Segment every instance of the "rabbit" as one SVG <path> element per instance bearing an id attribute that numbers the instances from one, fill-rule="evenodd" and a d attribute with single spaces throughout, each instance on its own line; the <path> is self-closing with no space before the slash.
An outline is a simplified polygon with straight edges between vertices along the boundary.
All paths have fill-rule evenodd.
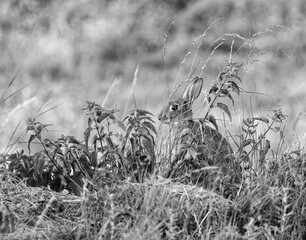
<path id="1" fill-rule="evenodd" d="M 227 140 L 215 129 L 204 123 L 204 119 L 197 120 L 193 119 L 192 104 L 199 96 L 202 90 L 203 82 L 203 78 L 195 77 L 188 85 L 184 92 L 182 97 L 178 99 L 170 101 L 161 111 L 158 116 L 158 119 L 163 123 L 173 123 L 173 132 L 175 136 L 174 144 L 177 149 L 175 155 L 185 158 L 197 158 L 200 162 L 205 160 L 206 164 L 202 163 L 197 167 L 210 166 L 224 166 L 225 162 L 229 161 L 233 151 Z M 188 147 L 193 146 L 195 153 L 188 154 Z"/>

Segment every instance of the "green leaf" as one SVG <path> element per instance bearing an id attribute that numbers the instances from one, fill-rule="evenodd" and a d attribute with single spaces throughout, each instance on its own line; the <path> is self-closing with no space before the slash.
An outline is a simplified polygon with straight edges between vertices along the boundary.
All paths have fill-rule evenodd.
<path id="1" fill-rule="evenodd" d="M 255 144 L 255 140 L 251 139 L 246 139 L 248 140 L 244 140 L 241 144 L 240 149 L 242 149 L 247 146 L 253 144 Z"/>
<path id="2" fill-rule="evenodd" d="M 126 134 L 126 136 L 129 136 L 132 131 L 133 131 L 134 127 L 132 124 L 128 124 Z"/>
<path id="3" fill-rule="evenodd" d="M 39 174 L 39 175 L 41 178 L 42 180 L 42 174 L 44 169 L 45 163 L 45 158 L 40 156 L 36 158 L 35 161 L 35 166 L 34 164 L 35 169 L 35 173 Z"/>
<path id="4" fill-rule="evenodd" d="M 87 128 L 84 133 L 84 138 L 86 147 L 88 148 L 88 144 L 91 131 L 91 128 Z"/>
<path id="5" fill-rule="evenodd" d="M 234 100 L 231 94 L 229 92 L 227 95 L 230 99 L 232 102 L 232 103 L 234 107 Z"/>
<path id="6" fill-rule="evenodd" d="M 150 130 L 156 135 L 157 135 L 157 131 L 154 125 L 150 122 L 143 122 L 142 125 L 146 127 L 146 128 Z"/>
<path id="7" fill-rule="evenodd" d="M 137 115 L 141 116 L 145 116 L 148 115 L 155 116 L 153 114 L 146 110 L 138 109 L 134 110 L 130 112 L 131 114 L 133 111 L 133 115 L 135 110 L 137 114 Z"/>
<path id="8" fill-rule="evenodd" d="M 215 93 L 220 89 L 217 87 L 217 84 L 215 84 L 210 88 L 209 92 L 210 93 L 208 94 Z"/>
<path id="9" fill-rule="evenodd" d="M 92 143 L 94 147 L 94 149 L 96 149 L 98 136 L 96 135 L 98 134 L 95 134 L 92 139 Z"/>
<path id="10" fill-rule="evenodd" d="M 151 122 L 154 123 L 155 123 L 153 119 L 149 116 L 139 116 L 135 119 L 137 119 L 137 121 L 146 121 L 146 120 Z"/>
<path id="11" fill-rule="evenodd" d="M 225 94 L 225 96 L 229 94 L 229 91 L 226 89 L 220 89 L 220 93 L 224 96 Z"/>
<path id="12" fill-rule="evenodd" d="M 23 167 L 27 174 L 28 173 L 31 171 L 31 165 L 28 159 L 26 158 L 22 158 L 21 160 L 20 158 L 20 163 Z"/>
<path id="13" fill-rule="evenodd" d="M 237 86 L 236 82 L 232 81 L 228 81 L 229 86 L 231 87 L 233 91 L 237 93 L 239 95 L 240 94 L 240 90 L 238 84 Z"/>
<path id="14" fill-rule="evenodd" d="M 218 127 L 215 117 L 211 115 L 208 116 L 208 121 L 213 124 L 213 125 L 218 132 Z"/>
<path id="15" fill-rule="evenodd" d="M 71 143 L 80 145 L 80 142 L 73 136 L 66 136 L 66 141 L 67 139 L 68 143 Z"/>
<path id="16" fill-rule="evenodd" d="M 152 157 L 154 154 L 154 143 L 150 140 L 146 138 L 143 138 L 141 141 L 143 146 L 146 150 L 147 153 Z"/>
<path id="17" fill-rule="evenodd" d="M 259 117 L 254 117 L 253 119 L 264 122 L 264 123 L 268 124 L 269 122 L 269 120 L 265 117 L 261 116 Z"/>
<path id="18" fill-rule="evenodd" d="M 98 152 L 94 151 L 90 154 L 91 165 L 95 168 L 97 167 L 97 153 Z"/>
<path id="19" fill-rule="evenodd" d="M 18 167 L 19 159 L 12 159 L 10 163 L 9 162 L 8 170 L 12 172 L 14 170 L 17 165 Z"/>
<path id="20" fill-rule="evenodd" d="M 84 173 L 86 176 L 87 178 L 89 174 L 90 178 L 91 178 L 93 173 L 93 169 L 92 171 L 91 167 L 88 161 L 88 157 L 84 154 L 82 154 L 79 159 L 79 163 L 81 167 L 85 172 Z"/>
<path id="21" fill-rule="evenodd" d="M 152 135 L 148 132 L 149 133 L 142 133 L 141 136 L 151 142 L 153 143 L 151 144 L 156 144 L 154 143 L 154 139 Z"/>
<path id="22" fill-rule="evenodd" d="M 114 120 L 115 118 L 112 114 L 103 112 L 102 111 L 101 115 L 98 116 L 97 121 L 99 123 L 100 123 L 108 117 Z"/>
<path id="23" fill-rule="evenodd" d="M 32 141 L 36 138 L 36 135 L 31 135 L 28 141 L 28 145 L 29 155 L 31 152 L 30 145 Z"/>
<path id="24" fill-rule="evenodd" d="M 230 120 L 231 122 L 232 120 L 231 111 L 230 113 L 228 106 L 226 104 L 222 103 L 218 102 L 220 103 L 217 103 L 217 107 L 218 107 L 225 112 L 228 116 Z"/>

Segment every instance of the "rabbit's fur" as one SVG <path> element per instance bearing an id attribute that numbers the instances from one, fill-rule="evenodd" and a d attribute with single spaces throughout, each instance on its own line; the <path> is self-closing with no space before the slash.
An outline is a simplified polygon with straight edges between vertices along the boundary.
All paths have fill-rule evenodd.
<path id="1" fill-rule="evenodd" d="M 224 163 L 228 161 L 233 152 L 231 146 L 227 141 L 218 131 L 204 123 L 204 119 L 198 120 L 193 120 L 192 106 L 193 102 L 198 98 L 201 92 L 203 84 L 203 78 L 195 77 L 189 84 L 185 90 L 182 97 L 176 100 L 170 102 L 163 108 L 158 117 L 161 122 L 168 123 L 173 123 L 174 127 L 175 140 L 175 144 L 178 148 L 176 154 L 180 154 L 181 157 L 184 149 L 188 149 L 188 146 L 196 146 L 196 155 L 198 159 L 204 161 L 210 165 L 224 165 Z"/>

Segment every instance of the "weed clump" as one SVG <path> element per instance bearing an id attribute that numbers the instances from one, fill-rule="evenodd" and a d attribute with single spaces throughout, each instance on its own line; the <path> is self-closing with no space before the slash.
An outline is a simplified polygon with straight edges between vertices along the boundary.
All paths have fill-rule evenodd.
<path id="1" fill-rule="evenodd" d="M 26 132 L 30 135 L 27 144 L 28 154 L 23 150 L 2 154 L 0 161 L 1 186 L 0 197 L 0 232 L 2 239 L 29 239 L 46 237 L 52 239 L 254 239 L 304 239 L 306 235 L 306 198 L 305 189 L 306 175 L 305 154 L 301 148 L 282 151 L 286 118 L 281 109 L 274 109 L 266 116 L 254 116 L 243 119 L 237 135 L 227 131 L 221 134 L 221 124 L 234 119 L 231 108 L 236 102 L 235 96 L 240 97 L 244 91 L 241 86 L 244 80 L 240 76 L 240 71 L 244 68 L 243 64 L 234 62 L 232 50 L 228 59 L 204 95 L 204 99 L 199 109 L 203 113 L 195 117 L 192 111 L 192 105 L 202 92 L 203 80 L 203 72 L 214 53 L 226 40 L 222 38 L 218 39 L 197 77 L 193 77 L 196 68 L 204 59 L 203 55 L 196 65 L 196 58 L 206 32 L 199 37 L 190 73 L 186 81 L 179 84 L 178 88 L 187 84 L 183 97 L 177 100 L 170 100 L 159 116 L 160 121 L 169 122 L 169 133 L 165 137 L 161 128 L 157 129 L 153 114 L 146 110 L 137 108 L 130 111 L 121 121 L 116 117 L 117 109 L 108 109 L 91 101 L 87 101 L 82 109 L 86 120 L 86 126 L 83 139 L 78 139 L 74 136 L 62 135 L 55 139 L 45 137 L 50 125 L 37 120 L 39 116 L 26 118 Z M 271 147 L 268 133 L 277 133 L 280 137 L 280 141 L 275 152 Z M 38 143 L 42 150 L 31 155 L 33 143 Z M 224 114 L 223 120 L 216 117 L 216 112 Z M 228 34 L 229 37 L 244 39 L 234 34 Z M 254 53 L 249 49 L 249 57 Z"/>

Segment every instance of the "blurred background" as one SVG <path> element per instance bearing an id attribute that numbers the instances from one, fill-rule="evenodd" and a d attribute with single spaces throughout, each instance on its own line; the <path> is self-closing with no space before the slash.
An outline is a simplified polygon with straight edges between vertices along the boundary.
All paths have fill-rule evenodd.
<path id="1" fill-rule="evenodd" d="M 232 50 L 233 61 L 245 63 L 240 75 L 243 80 L 242 88 L 253 93 L 243 94 L 232 110 L 233 122 L 228 123 L 229 127 L 235 129 L 241 122 L 241 117 L 255 115 L 266 115 L 272 108 L 282 107 L 284 113 L 289 116 L 287 129 L 292 139 L 304 139 L 304 120 L 306 85 L 305 77 L 306 47 L 306 0 L 239 0 L 90 0 L 0 0 L 0 82 L 2 96 L 14 74 L 19 73 L 17 78 L 5 94 L 6 97 L 24 87 L 21 91 L 0 104 L 0 122 L 1 150 L 5 148 L 19 123 L 15 136 L 25 129 L 25 118 L 36 115 L 50 92 L 52 100 L 41 111 L 60 105 L 36 119 L 47 124 L 53 124 L 48 132 L 58 138 L 62 134 L 73 135 L 82 140 L 86 124 L 81 110 L 86 100 L 95 102 L 109 108 L 115 107 L 120 110 L 117 116 L 121 118 L 129 98 L 135 71 L 138 65 L 137 82 L 133 91 L 137 108 L 147 109 L 156 115 L 166 102 L 174 84 L 185 80 L 194 66 L 193 60 L 202 60 L 192 76 L 202 75 L 207 88 L 218 75 L 218 66 L 224 65 Z M 198 43 L 197 38 L 206 30 L 202 45 L 197 49 Z M 121 80 L 114 86 L 105 102 L 107 93 L 115 80 Z M 223 38 L 224 43 L 214 51 L 214 47 L 219 43 L 219 38 Z M 135 108 L 133 99 L 127 109 Z M 298 125 L 294 124 L 299 117 Z"/>

